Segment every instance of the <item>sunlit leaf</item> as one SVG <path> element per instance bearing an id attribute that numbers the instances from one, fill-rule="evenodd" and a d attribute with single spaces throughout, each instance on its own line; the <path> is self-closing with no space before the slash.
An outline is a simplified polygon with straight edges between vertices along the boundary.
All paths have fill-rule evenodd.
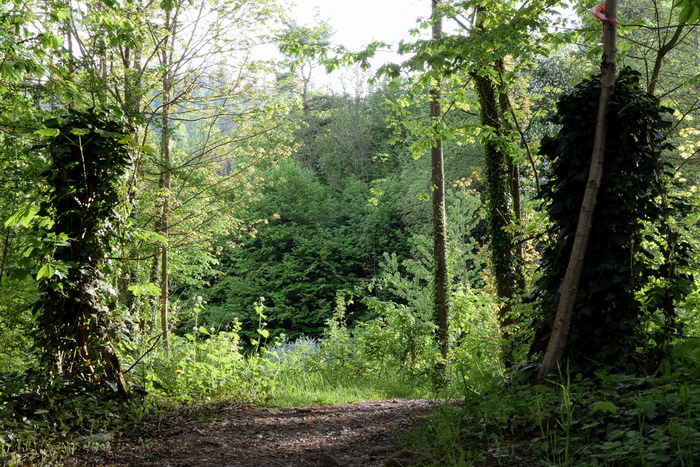
<path id="1" fill-rule="evenodd" d="M 54 137 L 58 136 L 61 132 L 57 129 L 53 128 L 46 128 L 48 129 L 43 129 L 37 130 L 33 133 L 46 137 Z"/>
<path id="2" fill-rule="evenodd" d="M 5 227 L 18 226 L 28 227 L 31 222 L 36 216 L 39 211 L 39 207 L 31 204 L 25 206 L 18 211 L 14 214 L 9 217 L 4 223 Z"/>

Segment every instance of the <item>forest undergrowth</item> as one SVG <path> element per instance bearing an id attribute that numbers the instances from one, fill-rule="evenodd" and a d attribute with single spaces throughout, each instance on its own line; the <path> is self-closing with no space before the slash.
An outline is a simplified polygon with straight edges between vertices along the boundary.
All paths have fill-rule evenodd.
<path id="1" fill-rule="evenodd" d="M 270 407 L 292 407 L 397 398 L 445 399 L 429 417 L 397 441 L 399 448 L 423 461 L 417 465 L 696 465 L 700 456 L 700 364 L 700 339 L 688 338 L 675 342 L 669 357 L 649 374 L 608 373 L 603 368 L 588 376 L 562 368 L 558 376 L 533 383 L 534 367 L 523 365 L 504 372 L 499 359 L 496 328 L 482 317 L 489 314 L 488 305 L 465 293 L 456 304 L 454 332 L 462 335 L 446 368 L 439 368 L 430 325 L 405 308 L 389 304 L 377 305 L 377 318 L 351 328 L 344 324 L 342 302 L 322 339 L 302 337 L 291 341 L 281 337 L 269 341 L 264 325 L 264 308 L 258 304 L 261 316 L 260 339 L 243 345 L 236 330 L 219 333 L 201 326 L 180 337 L 172 336 L 167 347 L 149 344 L 123 346 L 121 352 L 127 364 L 131 399 L 125 402 L 113 391 L 97 391 L 57 376 L 48 388 L 44 379 L 27 371 L 2 375 L 0 458 L 5 465 L 58 465 L 76 449 L 98 448 L 122 436 L 143 437 L 165 420 L 205 417 L 219 404 L 232 401 Z"/>

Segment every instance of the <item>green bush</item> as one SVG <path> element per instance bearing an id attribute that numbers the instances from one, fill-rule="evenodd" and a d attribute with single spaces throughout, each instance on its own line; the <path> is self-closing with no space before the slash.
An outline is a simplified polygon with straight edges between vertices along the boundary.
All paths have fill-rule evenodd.
<path id="1" fill-rule="evenodd" d="M 311 172 L 288 160 L 270 175 L 270 184 L 248 214 L 251 220 L 260 219 L 266 220 L 252 238 L 232 239 L 224 246 L 221 258 L 221 273 L 203 293 L 208 304 L 201 317 L 211 326 L 223 329 L 236 318 L 242 323 L 242 334 L 255 337 L 257 320 L 251 306 L 261 296 L 265 296 L 268 309 L 268 326 L 273 336 L 282 333 L 292 338 L 302 335 L 319 337 L 327 320 L 332 316 L 336 291 L 354 289 L 370 278 L 383 252 L 404 251 L 404 241 L 395 207 L 389 199 L 397 195 L 390 186 L 381 206 L 369 208 L 367 201 L 371 197 L 369 185 L 355 180 L 341 191 L 320 182 Z M 357 319 L 363 310 L 358 307 L 349 310 L 351 320 Z"/>

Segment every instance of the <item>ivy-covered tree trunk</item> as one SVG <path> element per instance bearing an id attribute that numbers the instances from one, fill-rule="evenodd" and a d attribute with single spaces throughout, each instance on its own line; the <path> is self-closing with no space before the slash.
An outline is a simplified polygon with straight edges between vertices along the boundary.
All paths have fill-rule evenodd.
<path id="1" fill-rule="evenodd" d="M 486 186 L 488 232 L 490 243 L 491 261 L 497 295 L 502 301 L 497 317 L 500 325 L 503 329 L 502 336 L 506 341 L 510 337 L 506 328 L 514 323 L 511 313 L 513 303 L 519 289 L 523 284 L 521 248 L 515 241 L 513 233 L 513 226 L 520 221 L 520 200 L 519 171 L 511 155 L 504 152 L 502 141 L 510 129 L 506 125 L 506 113 L 510 112 L 510 104 L 502 84 L 500 89 L 493 76 L 503 76 L 505 72 L 503 59 L 499 58 L 488 67 L 476 62 L 469 73 L 475 83 L 480 107 L 481 123 L 484 128 L 481 141 L 484 148 L 484 170 Z M 511 353 L 508 348 L 503 348 L 503 360 L 508 367 L 512 362 Z M 477 5 L 475 9 L 477 17 L 484 15 L 489 11 L 484 5 Z M 476 25 L 477 30 L 485 31 L 484 23 L 480 20 Z M 460 22 L 460 26 L 468 30 L 468 27 Z"/>
<path id="2" fill-rule="evenodd" d="M 434 135 L 435 139 L 431 148 L 431 156 L 432 174 L 431 178 L 432 198 L 433 239 L 434 281 L 435 309 L 438 327 L 438 340 L 443 358 L 447 359 L 449 346 L 448 340 L 449 284 L 447 265 L 447 229 L 445 199 L 444 163 L 443 144 L 439 132 L 442 117 L 441 98 L 441 80 L 437 79 L 430 91 L 430 113 L 431 123 L 436 130 Z M 438 8 L 437 0 L 432 0 L 433 26 L 432 33 L 435 40 L 442 39 L 442 20 Z"/>
<path id="3" fill-rule="evenodd" d="M 513 214 L 509 198 L 510 188 L 509 183 L 507 157 L 498 144 L 501 117 L 497 101 L 495 84 L 491 78 L 475 72 L 471 74 L 475 82 L 480 102 L 482 124 L 489 128 L 490 133 L 483 141 L 488 210 L 488 230 L 491 248 L 491 257 L 497 296 L 505 300 L 499 311 L 498 320 L 503 327 L 513 323 L 509 316 L 512 306 L 512 300 L 516 295 L 518 280 L 518 269 L 516 263 L 513 236 L 509 228 L 513 223 Z"/>
<path id="4" fill-rule="evenodd" d="M 512 154 L 505 154 L 507 174 L 507 180 L 510 192 L 510 196 L 512 201 L 513 224 L 518 230 L 522 230 L 522 212 L 520 168 Z M 494 64 L 494 68 L 498 74 L 499 78 L 498 85 L 498 101 L 500 113 L 500 121 L 507 133 L 511 133 L 515 131 L 512 122 L 507 119 L 507 115 L 513 112 L 503 77 L 506 73 L 504 59 L 500 59 Z M 522 291 L 525 290 L 525 278 L 523 272 L 525 262 L 522 242 L 515 242 L 511 235 L 512 246 L 514 277 L 516 284 L 516 289 L 512 291 L 515 295 L 518 290 Z M 536 170 L 533 175 L 537 177 Z M 516 295 L 507 298 L 512 299 Z M 517 121 L 513 119 L 517 126 Z M 528 144 L 523 141 L 523 145 Z"/>
<path id="5" fill-rule="evenodd" d="M 125 397 L 127 392 L 119 361 L 112 344 L 113 332 L 111 327 L 116 311 L 117 294 L 106 277 L 115 229 L 125 218 L 123 184 L 124 178 L 131 164 L 131 155 L 123 138 L 133 132 L 130 127 L 109 119 L 107 113 L 81 113 L 73 111 L 65 117 L 47 122 L 45 134 L 53 137 L 49 147 L 52 165 L 45 171 L 50 192 L 39 214 L 54 221 L 44 236 L 44 243 L 54 247 L 41 253 L 49 259 L 38 272 L 40 298 L 34 307 L 37 314 L 37 342 L 49 373 L 76 377 L 88 383 L 99 383 L 104 378 Z"/>
<path id="6" fill-rule="evenodd" d="M 548 119 L 559 127 L 556 136 L 543 138 L 540 153 L 547 162 L 548 174 L 538 196 L 551 222 L 551 239 L 540 244 L 542 273 L 534 293 L 541 315 L 532 352 L 542 352 L 547 342 L 563 346 L 570 365 L 578 371 L 588 371 L 602 368 L 630 372 L 656 367 L 660 358 L 667 357 L 668 343 L 682 328 L 676 321 L 677 306 L 692 289 L 693 278 L 688 275 L 693 248 L 678 232 L 689 206 L 670 190 L 669 181 L 674 179 L 662 157 L 662 151 L 673 148 L 665 141 L 665 133 L 673 126 L 665 115 L 673 110 L 659 106 L 659 101 L 640 87 L 640 73 L 625 67 L 616 79 L 613 99 L 609 101 L 604 168 L 590 169 L 595 137 L 602 83 L 600 76 L 584 81 L 557 102 L 557 112 Z M 597 201 L 590 226 L 583 262 L 578 254 L 572 259 L 572 252 L 580 252 L 581 211 L 589 184 L 589 171 L 601 170 Z M 572 292 L 566 281 L 562 288 L 562 277 L 567 276 L 573 260 L 581 262 L 580 279 L 574 284 L 576 295 L 567 297 L 573 310 L 567 317 L 560 314 L 563 294 Z M 556 360 L 552 360 L 550 368 L 556 369 Z M 674 219 L 675 226 L 669 225 L 668 219 Z"/>

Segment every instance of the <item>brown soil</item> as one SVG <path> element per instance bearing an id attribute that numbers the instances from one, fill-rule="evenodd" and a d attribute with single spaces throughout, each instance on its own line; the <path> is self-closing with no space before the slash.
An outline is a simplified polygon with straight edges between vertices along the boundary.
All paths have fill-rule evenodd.
<path id="1" fill-rule="evenodd" d="M 358 466 L 401 466 L 414 464 L 415 459 L 398 448 L 395 439 L 411 427 L 418 417 L 425 416 L 433 405 L 432 401 L 420 400 L 394 399 L 350 404 L 309 406 L 301 408 L 270 408 L 235 405 L 219 406 L 215 412 L 198 413 L 196 418 L 168 417 L 154 427 L 147 437 L 125 437 L 113 440 L 92 452 L 76 452 L 66 465 L 79 466 L 159 466 L 180 467 L 189 466 L 234 467 L 263 466 L 267 467 Z"/>

